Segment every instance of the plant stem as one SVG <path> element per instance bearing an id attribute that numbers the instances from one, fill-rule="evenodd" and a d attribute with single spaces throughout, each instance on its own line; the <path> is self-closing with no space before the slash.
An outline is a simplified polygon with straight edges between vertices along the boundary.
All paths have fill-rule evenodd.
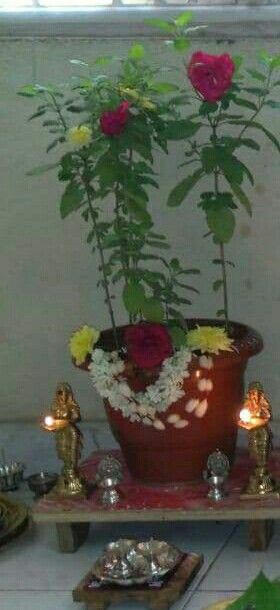
<path id="1" fill-rule="evenodd" d="M 220 248 L 220 255 L 222 271 L 223 287 L 224 312 L 226 328 L 228 328 L 229 324 L 228 311 L 228 294 L 227 281 L 226 266 L 224 249 L 224 245 L 225 244 L 221 243 L 219 244 Z"/>
<path id="2" fill-rule="evenodd" d="M 119 351 L 119 345 L 117 331 L 109 288 L 106 272 L 106 266 L 102 242 L 99 231 L 98 225 L 96 221 L 95 212 L 92 203 L 91 195 L 88 182 L 85 176 L 81 176 L 86 192 L 88 207 L 92 221 L 96 237 L 98 251 L 99 251 L 101 267 L 103 278 L 103 286 L 105 293 L 106 297 L 105 301 L 108 307 L 112 327 L 116 350 Z M 87 163 L 83 158 L 85 170 L 87 170 Z"/>
<path id="3" fill-rule="evenodd" d="M 61 112 L 60 107 L 56 99 L 54 94 L 49 93 L 50 96 L 54 106 L 59 118 L 63 128 L 66 133 L 67 130 L 67 125 L 63 116 Z"/>
<path id="4" fill-rule="evenodd" d="M 103 278 L 103 286 L 106 298 L 105 301 L 108 307 L 113 333 L 116 350 L 119 351 L 119 345 L 117 331 L 109 287 L 106 272 L 106 266 L 103 248 L 98 226 L 96 220 L 89 187 L 89 184 L 85 176 L 78 173 L 84 185 L 88 204 L 88 207 L 92 221 L 96 237 L 98 251 L 99 251 L 101 267 Z M 67 125 L 54 95 L 49 93 L 65 133 L 67 130 Z M 85 171 L 87 171 L 88 168 L 86 159 L 81 154 L 81 158 L 83 162 Z"/>
<path id="5" fill-rule="evenodd" d="M 126 252 L 127 245 L 126 241 L 121 237 L 122 229 L 121 225 L 122 221 L 120 211 L 119 187 L 117 183 L 115 194 L 115 209 L 116 219 L 118 230 L 120 237 L 120 250 L 121 262 L 123 270 L 124 276 L 125 284 L 127 284 L 129 273 L 129 258 Z"/>
<path id="6" fill-rule="evenodd" d="M 227 274 L 225 256 L 224 249 L 224 245 L 221 241 L 219 244 L 220 252 L 220 256 L 222 271 L 222 282 L 224 310 L 225 325 L 227 329 L 229 322 L 228 311 L 228 291 Z M 214 174 L 214 180 L 215 194 L 218 195 L 219 191 L 219 178 L 218 180 L 219 173 L 218 169 L 215 169 Z M 217 138 L 216 129 L 218 125 L 212 123 L 213 135 L 214 144 L 216 144 Z"/>

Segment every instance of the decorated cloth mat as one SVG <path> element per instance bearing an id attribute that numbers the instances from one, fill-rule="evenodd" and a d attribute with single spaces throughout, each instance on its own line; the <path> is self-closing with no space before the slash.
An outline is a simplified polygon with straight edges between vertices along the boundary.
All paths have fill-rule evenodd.
<path id="1" fill-rule="evenodd" d="M 36 512 L 55 512 L 61 510 L 77 509 L 87 511 L 104 510 L 112 511 L 112 508 L 101 505 L 98 492 L 94 484 L 98 463 L 106 455 L 110 454 L 119 460 L 123 465 L 124 477 L 119 486 L 121 500 L 114 507 L 114 511 L 123 510 L 159 509 L 208 510 L 213 509 L 213 502 L 207 498 L 208 485 L 205 481 L 182 484 L 158 484 L 148 485 L 132 478 L 128 471 L 120 449 L 110 451 L 101 451 L 93 452 L 81 466 L 81 472 L 88 482 L 92 484 L 92 488 L 87 498 L 66 499 L 50 498 L 46 496 L 36 503 Z M 234 465 L 227 483 L 228 495 L 218 506 L 226 510 L 243 508 L 245 503 L 247 508 L 256 508 L 256 500 L 240 500 L 240 494 L 248 479 L 252 466 L 248 460 L 247 450 L 239 449 Z M 276 479 L 280 479 L 280 449 L 272 452 L 269 466 Z M 258 501 L 260 506 L 263 501 L 266 506 L 279 507 L 279 501 L 276 497 Z"/>

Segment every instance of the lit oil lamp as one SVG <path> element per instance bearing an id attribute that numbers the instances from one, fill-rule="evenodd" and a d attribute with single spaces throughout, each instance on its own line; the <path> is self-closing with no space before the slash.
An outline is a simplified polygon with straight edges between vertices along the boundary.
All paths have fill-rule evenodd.
<path id="1" fill-rule="evenodd" d="M 43 418 L 41 425 L 47 431 L 53 432 L 66 428 L 68 425 L 68 420 L 66 419 L 59 419 L 55 418 L 51 415 L 48 415 Z"/>
<path id="2" fill-rule="evenodd" d="M 41 426 L 45 431 L 55 433 L 57 454 L 59 459 L 63 461 L 63 468 L 55 486 L 51 491 L 51 495 L 68 497 L 81 496 L 86 495 L 86 488 L 83 480 L 78 471 L 78 464 L 81 457 L 83 442 L 82 443 L 83 436 L 77 425 L 81 418 L 79 406 L 75 400 L 70 385 L 66 383 L 60 383 L 57 388 L 55 398 L 50 411 L 41 421 Z"/>
<path id="3" fill-rule="evenodd" d="M 239 427 L 247 430 L 248 436 L 249 453 L 251 458 L 256 463 L 255 468 L 249 478 L 248 484 L 244 492 L 241 496 L 244 499 L 249 499 L 261 497 L 276 493 L 276 484 L 268 470 L 267 464 L 272 444 L 272 434 L 269 423 L 272 417 L 272 412 L 270 404 L 264 393 L 262 384 L 258 382 L 254 382 L 250 384 L 245 400 L 244 406 L 240 412 L 238 424 Z"/>

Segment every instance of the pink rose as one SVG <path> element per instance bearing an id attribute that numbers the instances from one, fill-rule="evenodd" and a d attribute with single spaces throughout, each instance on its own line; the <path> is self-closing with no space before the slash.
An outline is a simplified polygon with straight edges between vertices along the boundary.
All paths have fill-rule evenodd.
<path id="1" fill-rule="evenodd" d="M 124 100 L 116 109 L 111 111 L 107 111 L 102 114 L 100 118 L 100 126 L 103 133 L 108 136 L 117 136 L 121 135 L 124 130 L 129 117 L 129 112 L 130 102 Z"/>
<path id="2" fill-rule="evenodd" d="M 136 325 L 132 325 L 127 327 L 124 334 L 124 339 L 127 349 L 129 359 L 140 368 L 149 369 L 160 366 L 165 359 L 172 355 L 173 351 L 172 344 L 168 333 L 165 327 L 161 324 L 144 322 Z"/>
<path id="3" fill-rule="evenodd" d="M 205 101 L 210 102 L 216 102 L 222 99 L 222 98 L 231 86 L 232 82 L 232 78 L 235 68 L 233 61 L 228 53 L 221 55 L 212 55 L 199 51 L 192 55 L 187 71 L 188 76 L 195 90 L 199 92 Z"/>

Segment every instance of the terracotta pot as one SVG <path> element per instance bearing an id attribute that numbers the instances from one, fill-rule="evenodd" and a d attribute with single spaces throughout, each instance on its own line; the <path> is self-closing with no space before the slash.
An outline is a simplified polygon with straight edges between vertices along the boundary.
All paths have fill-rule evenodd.
<path id="1" fill-rule="evenodd" d="M 237 435 L 237 416 L 240 410 L 244 392 L 243 381 L 245 369 L 249 358 L 261 351 L 263 345 L 261 337 L 252 329 L 242 324 L 230 323 L 230 333 L 234 340 L 235 351 L 221 353 L 213 358 L 213 367 L 211 371 L 200 368 L 197 356 L 193 358 L 190 368 L 190 375 L 184 382 L 185 396 L 171 406 L 167 412 L 160 414 L 159 418 L 167 425 L 164 431 L 135 422 L 131 422 L 105 402 L 105 408 L 111 429 L 121 448 L 131 474 L 138 479 L 151 483 L 182 482 L 201 478 L 209 454 L 217 448 L 224 452 L 233 460 Z M 185 408 L 186 404 L 191 398 L 208 399 L 208 410 L 201 419 L 193 413 L 187 414 Z M 187 427 L 180 429 L 165 422 L 168 416 L 175 413 L 190 423 Z M 197 386 L 198 380 L 205 377 L 212 380 L 214 389 L 210 392 L 200 392 Z M 189 328 L 199 325 L 221 325 L 221 321 L 193 319 L 187 322 Z M 149 382 L 136 378 L 130 383 L 134 390 L 143 390 Z M 104 331 L 103 340 L 107 347 L 111 347 L 111 331 Z M 120 338 L 124 328 L 119 328 Z"/>

